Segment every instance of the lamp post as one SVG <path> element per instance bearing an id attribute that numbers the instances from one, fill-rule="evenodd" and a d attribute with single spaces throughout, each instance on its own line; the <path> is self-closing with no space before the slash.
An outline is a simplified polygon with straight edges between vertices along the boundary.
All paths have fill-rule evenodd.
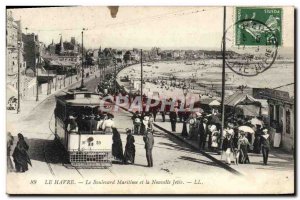
<path id="1" fill-rule="evenodd" d="M 19 40 L 17 46 L 18 47 L 17 52 L 18 50 L 18 85 L 17 83 L 18 91 L 18 101 L 17 114 L 20 113 L 20 47 L 21 43 Z"/>
<path id="2" fill-rule="evenodd" d="M 83 81 L 84 77 L 84 73 L 83 62 L 84 57 L 83 46 L 84 48 L 83 43 L 83 34 L 86 29 L 84 28 L 83 27 L 81 34 L 82 32 L 82 67 L 81 71 L 82 69 L 82 73 L 81 88 L 85 87 L 84 86 L 84 79 Z"/>
<path id="3" fill-rule="evenodd" d="M 223 135 L 224 126 L 225 120 L 225 102 L 224 104 L 225 98 L 225 77 L 226 73 L 225 72 L 225 68 L 226 44 L 225 40 L 226 38 L 226 30 L 225 32 L 226 26 L 226 6 L 224 6 L 223 17 L 223 31 L 222 52 L 222 58 L 223 56 L 222 63 L 222 87 L 221 104 L 222 111 L 221 132 L 221 136 Z M 221 137 L 220 147 L 220 149 L 223 145 L 223 137 Z"/>
<path id="4" fill-rule="evenodd" d="M 182 89 L 183 89 L 183 94 L 185 99 L 184 100 L 184 108 L 186 108 L 186 97 L 188 93 L 188 89 L 185 84 Z"/>
<path id="5" fill-rule="evenodd" d="M 116 78 L 116 70 L 117 62 L 115 57 L 113 58 L 114 66 L 114 93 L 116 96 L 116 88 L 117 86 L 116 81 L 117 83 Z"/>
<path id="6" fill-rule="evenodd" d="M 35 45 L 35 53 L 34 51 L 35 55 L 34 53 L 35 57 L 35 60 L 34 65 L 35 63 L 36 76 L 36 101 L 39 101 L 38 90 L 39 85 L 38 84 L 38 65 L 36 63 L 37 62 L 36 59 L 36 48 L 37 46 L 40 47 L 37 45 Z M 39 56 L 40 56 L 38 52 L 38 62 L 39 60 Z"/>
<path id="7" fill-rule="evenodd" d="M 57 89 L 57 73 L 56 71 L 55 80 L 55 92 Z"/>
<path id="8" fill-rule="evenodd" d="M 66 76 L 65 65 L 63 65 L 64 79 L 63 84 L 65 88 L 65 80 Z"/>
<path id="9" fill-rule="evenodd" d="M 181 135 L 185 138 L 188 136 L 186 125 L 187 123 L 186 119 L 187 121 L 187 113 L 185 109 L 186 109 L 186 97 L 188 93 L 188 90 L 185 83 L 183 87 L 182 86 L 183 94 L 185 99 L 184 100 L 184 108 L 183 123 L 183 127 Z"/>
<path id="10" fill-rule="evenodd" d="M 47 69 L 47 95 L 51 94 L 50 93 L 49 80 L 49 69 Z"/>
<path id="11" fill-rule="evenodd" d="M 143 85 L 142 87 L 143 83 L 143 52 L 141 48 L 140 53 L 140 57 L 141 55 L 140 61 L 141 59 L 141 92 L 140 90 L 141 94 L 140 92 L 141 96 L 142 101 L 143 99 L 142 100 L 143 92 Z"/>

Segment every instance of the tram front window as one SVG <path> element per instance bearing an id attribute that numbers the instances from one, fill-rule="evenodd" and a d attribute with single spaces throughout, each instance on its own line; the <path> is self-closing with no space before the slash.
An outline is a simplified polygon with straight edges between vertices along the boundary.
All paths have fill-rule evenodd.
<path id="1" fill-rule="evenodd" d="M 98 131 L 98 124 L 97 117 L 94 115 L 82 115 L 77 118 L 78 129 L 81 134 L 92 134 L 93 132 L 94 131 Z"/>
<path id="2" fill-rule="evenodd" d="M 91 134 L 105 134 L 105 127 L 102 127 L 108 122 L 104 123 L 110 117 L 106 114 L 97 114 L 98 112 L 98 107 L 91 108 L 89 107 L 78 107 L 70 109 L 69 115 L 68 130 L 70 133 Z"/>

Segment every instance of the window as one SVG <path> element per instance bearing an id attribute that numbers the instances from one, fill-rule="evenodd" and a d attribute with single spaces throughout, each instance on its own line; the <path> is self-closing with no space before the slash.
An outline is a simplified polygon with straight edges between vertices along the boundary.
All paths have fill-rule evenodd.
<path id="1" fill-rule="evenodd" d="M 272 105 L 269 106 L 269 111 L 271 123 L 274 119 L 275 121 L 274 116 L 274 106 Z"/>
<path id="2" fill-rule="evenodd" d="M 277 105 L 276 106 L 275 113 L 276 111 L 275 117 L 275 119 L 278 123 L 279 121 L 279 116 L 280 110 L 279 112 L 280 107 L 281 106 Z"/>
<path id="3" fill-rule="evenodd" d="M 290 121 L 291 115 L 289 110 L 287 110 L 286 113 L 286 134 L 290 134 Z"/>

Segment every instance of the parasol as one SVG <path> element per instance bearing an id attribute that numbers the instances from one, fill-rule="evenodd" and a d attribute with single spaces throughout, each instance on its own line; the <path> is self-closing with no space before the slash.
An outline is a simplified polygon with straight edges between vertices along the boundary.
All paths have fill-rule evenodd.
<path id="1" fill-rule="evenodd" d="M 250 122 L 252 123 L 250 124 L 257 125 L 263 126 L 263 122 L 260 120 L 256 118 L 253 118 L 253 120 L 252 118 Z"/>
<path id="2" fill-rule="evenodd" d="M 238 128 L 241 132 L 242 131 L 249 133 L 254 134 L 254 131 L 251 127 L 247 126 L 241 126 Z"/>

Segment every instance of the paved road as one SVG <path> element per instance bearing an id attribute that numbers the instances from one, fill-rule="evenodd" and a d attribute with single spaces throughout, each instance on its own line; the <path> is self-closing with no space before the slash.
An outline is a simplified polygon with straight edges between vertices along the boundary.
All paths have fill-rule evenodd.
<path id="1" fill-rule="evenodd" d="M 175 173 L 185 168 L 187 164 L 191 166 L 191 169 L 196 170 L 202 168 L 209 171 L 213 169 L 228 173 L 218 166 L 217 166 L 208 159 L 195 152 L 192 152 L 190 149 L 180 142 L 164 133 L 157 131 L 155 134 L 155 143 L 156 145 L 154 150 L 155 164 L 155 170 L 162 171 L 165 173 Z M 26 117 L 21 121 L 18 122 L 18 129 L 26 136 L 31 148 L 30 152 L 33 162 L 42 161 L 44 156 L 43 151 L 44 142 L 48 143 L 47 148 L 52 142 L 53 136 L 51 132 L 54 128 L 54 118 L 53 113 L 55 106 L 55 96 L 52 95 L 40 104 Z M 143 166 L 146 165 L 145 153 L 143 149 L 143 142 L 141 136 L 136 136 L 137 156 L 137 161 L 135 166 L 122 166 L 116 165 L 111 168 L 111 172 L 117 169 L 115 173 L 121 173 L 121 168 L 132 169 L 135 173 L 137 169 L 143 169 L 141 172 L 149 170 Z M 125 111 L 121 110 L 115 114 L 115 121 L 118 128 L 122 135 L 123 146 L 125 146 L 126 139 L 125 130 L 127 128 L 132 128 L 132 123 L 130 119 L 131 114 Z M 89 91 L 94 91 L 99 79 L 94 79 L 85 84 Z"/>
<path id="2" fill-rule="evenodd" d="M 18 122 L 18 129 L 22 131 L 28 141 L 30 148 L 29 152 L 33 165 L 28 172 L 23 174 L 11 173 L 8 176 L 8 184 L 14 184 L 13 179 L 18 178 L 23 185 L 28 185 L 33 178 L 38 180 L 39 186 L 38 190 L 35 188 L 33 189 L 38 192 L 48 191 L 44 188 L 46 180 L 55 180 L 70 179 L 75 181 L 76 185 L 70 190 L 59 188 L 58 191 L 65 192 L 85 192 L 92 191 L 85 182 L 87 181 L 118 180 L 145 180 L 154 181 L 175 180 L 184 182 L 174 186 L 165 188 L 159 184 L 152 185 L 152 187 L 158 187 L 156 191 L 164 193 L 179 193 L 190 192 L 197 186 L 197 193 L 222 193 L 230 191 L 234 193 L 238 191 L 242 191 L 251 193 L 259 191 L 266 183 L 271 184 L 269 180 L 271 174 L 266 172 L 263 179 L 259 179 L 255 175 L 255 171 L 251 177 L 239 177 L 229 172 L 211 160 L 199 153 L 191 150 L 188 146 L 175 138 L 165 133 L 158 130 L 155 131 L 155 144 L 153 152 L 154 164 L 153 168 L 146 167 L 147 163 L 145 156 L 144 144 L 141 136 L 135 136 L 136 154 L 136 161 L 134 165 L 125 165 L 114 163 L 112 167 L 107 169 L 79 169 L 69 168 L 61 164 L 60 149 L 53 142 L 53 135 L 49 128 L 53 129 L 54 125 L 53 112 L 55 105 L 55 100 L 54 96 L 50 96 L 37 107 L 26 117 L 21 121 Z M 121 138 L 124 149 L 126 142 L 125 128 L 132 128 L 131 114 L 125 111 L 121 110 L 114 114 L 116 126 L 121 134 Z M 145 193 L 149 192 L 146 187 L 142 187 L 135 185 L 130 185 L 119 192 Z M 90 187 L 96 187 L 96 191 L 100 193 L 105 193 L 111 191 L 111 185 L 102 185 L 94 184 Z M 98 81 L 94 79 L 85 84 L 90 91 L 94 91 Z M 282 187 L 282 191 L 289 191 L 292 189 L 290 180 L 286 179 L 286 186 Z M 277 191 L 275 187 L 267 187 L 263 192 L 268 193 L 268 192 Z M 234 184 L 236 188 L 243 187 L 239 190 L 232 187 Z M 124 186 L 114 185 L 121 188 Z"/>

